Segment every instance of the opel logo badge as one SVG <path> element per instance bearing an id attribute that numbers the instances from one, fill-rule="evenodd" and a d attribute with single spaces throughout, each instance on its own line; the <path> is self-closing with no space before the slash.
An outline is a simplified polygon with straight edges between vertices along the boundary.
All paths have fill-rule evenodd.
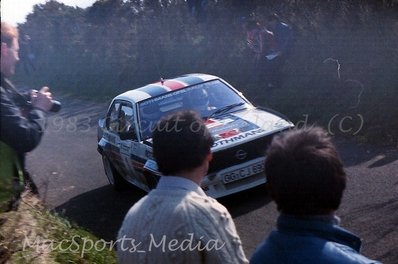
<path id="1" fill-rule="evenodd" d="M 243 150 L 239 150 L 235 153 L 235 157 L 240 160 L 244 160 L 247 156 L 247 152 Z"/>

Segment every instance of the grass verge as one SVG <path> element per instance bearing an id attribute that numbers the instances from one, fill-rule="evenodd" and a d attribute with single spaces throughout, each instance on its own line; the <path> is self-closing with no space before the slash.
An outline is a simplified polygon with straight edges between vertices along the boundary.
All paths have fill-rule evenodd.
<path id="1" fill-rule="evenodd" d="M 41 263 L 105 263 L 109 264 L 116 263 L 116 258 L 113 245 L 103 240 L 96 237 L 85 230 L 73 225 L 67 221 L 45 209 L 38 198 L 34 195 L 27 191 L 22 194 L 17 210 L 0 214 L 0 263 Z"/>

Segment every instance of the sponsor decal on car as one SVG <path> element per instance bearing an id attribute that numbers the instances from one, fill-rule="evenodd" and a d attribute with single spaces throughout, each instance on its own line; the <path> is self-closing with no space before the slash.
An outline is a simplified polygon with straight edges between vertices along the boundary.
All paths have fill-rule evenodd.
<path id="1" fill-rule="evenodd" d="M 210 131 L 216 141 L 223 139 L 230 138 L 255 129 L 259 128 L 257 125 L 240 118 L 232 115 L 228 115 L 222 119 L 213 119 L 207 120 L 206 124 Z"/>
<path id="2" fill-rule="evenodd" d="M 257 128 L 259 129 L 256 129 L 238 134 L 238 135 L 227 138 L 223 138 L 214 142 L 213 148 L 219 147 L 221 146 L 225 146 L 229 144 L 241 142 L 250 137 L 254 137 L 258 135 L 267 132 L 263 129 L 261 128 Z"/>
<path id="3" fill-rule="evenodd" d="M 246 111 L 238 113 L 233 114 L 247 122 L 255 124 L 259 127 L 263 128 L 265 130 L 269 131 L 273 131 L 291 127 L 293 127 L 292 123 L 279 116 L 272 113 L 269 113 L 262 110 L 257 109 L 253 109 L 253 110 Z"/>

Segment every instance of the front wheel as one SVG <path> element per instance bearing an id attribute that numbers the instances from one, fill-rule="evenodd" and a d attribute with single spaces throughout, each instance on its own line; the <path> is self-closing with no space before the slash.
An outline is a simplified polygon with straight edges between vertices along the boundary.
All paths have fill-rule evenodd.
<path id="1" fill-rule="evenodd" d="M 110 184 L 114 186 L 112 187 L 117 191 L 125 190 L 128 184 L 124 179 L 117 171 L 106 156 L 103 155 L 102 157 L 105 173 L 108 179 Z"/>

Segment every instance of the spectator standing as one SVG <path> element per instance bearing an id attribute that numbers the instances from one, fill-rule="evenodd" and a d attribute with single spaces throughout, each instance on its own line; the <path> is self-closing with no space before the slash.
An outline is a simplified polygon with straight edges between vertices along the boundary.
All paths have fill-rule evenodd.
<path id="1" fill-rule="evenodd" d="M 163 175 L 158 182 L 157 187 L 135 204 L 128 212 L 119 231 L 117 256 L 120 263 L 247 263 L 234 223 L 227 209 L 216 201 L 205 194 L 200 185 L 207 172 L 212 157 L 211 148 L 214 141 L 199 115 L 192 111 L 175 113 L 160 120 L 153 132 L 153 153 L 159 169 Z"/>
<path id="2" fill-rule="evenodd" d="M 274 83 L 279 87 L 282 79 L 282 68 L 288 58 L 289 58 L 293 42 L 293 31 L 292 27 L 288 24 L 281 21 L 281 19 L 278 14 L 274 13 L 267 17 L 266 22 L 266 28 L 273 33 L 276 45 L 275 46 L 275 50 L 274 55 L 272 59 Z"/>
<path id="3" fill-rule="evenodd" d="M 272 86 L 273 74 L 273 66 L 268 56 L 276 50 L 276 44 L 273 33 L 264 27 L 257 21 L 252 20 L 247 22 L 245 26 L 246 32 L 246 36 L 247 44 L 250 49 L 253 53 L 254 57 L 254 68 L 253 73 L 256 81 L 263 80 L 267 83 L 268 86 Z"/>
<path id="4" fill-rule="evenodd" d="M 0 92 L 1 90 L 0 113 L 1 117 L 0 122 L 0 138 L 2 150 L 8 149 L 2 152 L 1 161 L 2 164 L 9 164 L 9 155 L 5 153 L 15 153 L 19 164 L 14 166 L 23 169 L 25 182 L 35 189 L 35 187 L 24 167 L 25 159 L 25 153 L 30 152 L 39 144 L 45 128 L 45 112 L 49 111 L 53 104 L 51 94 L 48 87 L 44 87 L 39 91 L 33 91 L 26 94 L 20 94 L 8 78 L 15 74 L 15 68 L 19 59 L 18 52 L 19 54 L 18 32 L 16 28 L 10 25 L 5 22 L 1 22 L 1 83 Z M 19 178 L 18 169 L 14 169 L 14 175 L 1 175 L 1 177 L 10 177 Z"/>
<path id="5" fill-rule="evenodd" d="M 346 175 L 341 161 L 336 150 L 326 132 L 322 128 L 312 127 L 288 132 L 274 139 L 269 147 L 265 164 L 265 171 L 267 176 L 269 193 L 275 202 L 280 213 L 277 223 L 277 227 L 257 249 L 249 262 L 254 264 L 265 263 L 269 264 L 296 263 L 316 264 L 320 263 L 337 264 L 358 264 L 379 263 L 360 255 L 361 240 L 355 235 L 339 226 L 340 220 L 335 214 L 340 204 L 346 184 Z"/>
<path id="6" fill-rule="evenodd" d="M 272 31 L 274 35 L 276 43 L 276 51 L 281 53 L 281 55 L 286 55 L 290 50 L 292 44 L 293 38 L 293 31 L 291 26 L 286 23 L 282 22 L 281 19 L 278 14 L 274 13 L 270 15 L 267 18 L 266 26 L 268 30 Z"/>

